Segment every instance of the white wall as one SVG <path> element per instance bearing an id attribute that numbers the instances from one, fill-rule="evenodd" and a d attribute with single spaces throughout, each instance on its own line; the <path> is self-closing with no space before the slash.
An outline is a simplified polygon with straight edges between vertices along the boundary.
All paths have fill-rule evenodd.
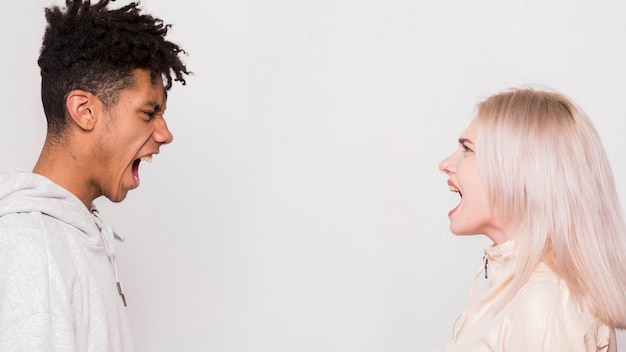
<path id="1" fill-rule="evenodd" d="M 547 1 L 312 0 L 306 1 L 272 0 L 192 1 L 144 0 L 144 6 L 173 25 L 171 37 L 189 51 L 188 65 L 195 73 L 186 86 L 173 87 L 166 116 L 176 139 L 150 165 L 142 164 L 142 186 L 119 205 L 98 199 L 103 214 L 127 239 L 121 248 L 122 273 L 138 345 L 141 351 L 302 351 L 440 351 L 450 337 L 453 321 L 465 305 L 466 294 L 488 241 L 481 237 L 459 238 L 449 234 L 447 212 L 457 200 L 436 168 L 439 161 L 454 150 L 458 135 L 471 119 L 475 103 L 482 97 L 511 86 L 533 83 L 554 87 L 575 99 L 595 121 L 612 161 L 622 201 L 626 201 L 626 162 L 623 156 L 626 80 L 626 2 L 618 0 L 586 1 L 555 0 Z M 0 12 L 4 93 L 1 98 L 4 118 L 0 130 L 0 167 L 31 169 L 41 146 L 46 128 L 40 104 L 36 60 L 44 25 L 43 0 L 12 2 L 12 9 Z"/>

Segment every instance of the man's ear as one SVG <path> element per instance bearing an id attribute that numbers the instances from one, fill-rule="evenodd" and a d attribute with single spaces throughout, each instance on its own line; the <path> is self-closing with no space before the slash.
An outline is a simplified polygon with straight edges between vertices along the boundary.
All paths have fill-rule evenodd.
<path id="1" fill-rule="evenodd" d="M 97 103 L 98 99 L 94 94 L 81 90 L 73 90 L 68 94 L 65 102 L 68 114 L 74 123 L 84 131 L 91 131 L 95 127 L 97 120 L 97 114 L 95 109 L 98 105 Z"/>

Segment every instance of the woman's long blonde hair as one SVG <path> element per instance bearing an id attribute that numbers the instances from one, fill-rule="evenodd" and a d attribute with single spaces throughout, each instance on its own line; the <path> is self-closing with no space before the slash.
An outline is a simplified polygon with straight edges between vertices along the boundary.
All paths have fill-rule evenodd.
<path id="1" fill-rule="evenodd" d="M 609 162 L 595 128 L 582 110 L 563 95 L 555 92 L 530 88 L 516 88 L 491 96 L 478 105 L 476 120 L 476 157 L 480 174 L 491 199 L 505 217 L 518 224 L 517 231 L 513 236 L 517 253 L 516 274 L 513 279 L 509 298 L 526 283 L 539 262 L 544 261 L 567 283 L 571 293 L 599 319 L 606 324 L 619 328 L 626 328 L 626 229 Z"/>

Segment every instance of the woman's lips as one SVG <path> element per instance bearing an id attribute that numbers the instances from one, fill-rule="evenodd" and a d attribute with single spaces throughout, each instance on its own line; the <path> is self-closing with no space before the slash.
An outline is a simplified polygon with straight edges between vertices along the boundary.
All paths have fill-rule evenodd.
<path id="1" fill-rule="evenodd" d="M 456 185 L 450 180 L 448 180 L 448 184 L 450 192 L 458 193 L 462 199 L 462 194 Z M 449 217 L 454 214 L 459 207 L 461 203 L 459 202 L 455 208 L 451 210 L 448 214 Z"/>
<path id="2" fill-rule="evenodd" d="M 449 211 L 448 215 L 449 217 L 453 215 L 459 207 L 460 206 L 460 202 L 455 208 Z"/>

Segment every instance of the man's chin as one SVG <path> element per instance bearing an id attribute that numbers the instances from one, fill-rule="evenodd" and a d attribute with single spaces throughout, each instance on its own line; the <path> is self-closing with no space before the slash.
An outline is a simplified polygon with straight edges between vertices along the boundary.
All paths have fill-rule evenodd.
<path id="1" fill-rule="evenodd" d="M 121 202 L 127 197 L 128 191 L 120 190 L 114 195 L 104 195 L 112 202 L 117 203 Z"/>

